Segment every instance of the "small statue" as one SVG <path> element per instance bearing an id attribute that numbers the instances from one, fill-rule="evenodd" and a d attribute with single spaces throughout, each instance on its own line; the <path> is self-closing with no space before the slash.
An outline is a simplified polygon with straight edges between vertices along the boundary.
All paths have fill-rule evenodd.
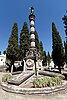
<path id="1" fill-rule="evenodd" d="M 31 14 L 34 14 L 34 9 L 35 8 L 31 7 Z"/>

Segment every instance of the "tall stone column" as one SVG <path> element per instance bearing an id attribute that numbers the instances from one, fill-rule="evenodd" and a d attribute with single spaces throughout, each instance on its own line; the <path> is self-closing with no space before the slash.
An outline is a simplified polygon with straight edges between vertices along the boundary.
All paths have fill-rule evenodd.
<path id="1" fill-rule="evenodd" d="M 35 28 L 34 24 L 35 20 L 34 9 L 35 8 L 31 7 L 30 16 L 29 14 L 30 26 L 30 36 L 31 44 L 31 48 L 35 48 L 35 36 L 34 31 L 35 33 Z"/>

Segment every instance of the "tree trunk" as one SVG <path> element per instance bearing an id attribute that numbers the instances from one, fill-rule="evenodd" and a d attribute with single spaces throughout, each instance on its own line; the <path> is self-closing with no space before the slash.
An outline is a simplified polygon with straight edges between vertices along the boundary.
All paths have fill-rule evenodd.
<path id="1" fill-rule="evenodd" d="M 61 66 L 58 66 L 59 72 L 61 75 Z"/>

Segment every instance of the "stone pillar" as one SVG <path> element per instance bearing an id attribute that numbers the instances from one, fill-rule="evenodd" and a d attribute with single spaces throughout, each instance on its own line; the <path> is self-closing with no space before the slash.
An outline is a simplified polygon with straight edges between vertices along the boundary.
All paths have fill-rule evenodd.
<path id="1" fill-rule="evenodd" d="M 24 59 L 23 62 L 24 60 L 24 65 L 23 72 L 27 71 L 26 70 L 26 63 Z"/>
<path id="2" fill-rule="evenodd" d="M 13 71 L 13 64 L 11 67 L 11 74 Z"/>
<path id="3" fill-rule="evenodd" d="M 30 36 L 31 44 L 31 48 L 35 48 L 35 36 L 34 31 L 35 33 L 35 28 L 34 24 L 35 20 L 34 9 L 35 8 L 31 7 L 30 16 L 29 14 L 30 26 Z"/>

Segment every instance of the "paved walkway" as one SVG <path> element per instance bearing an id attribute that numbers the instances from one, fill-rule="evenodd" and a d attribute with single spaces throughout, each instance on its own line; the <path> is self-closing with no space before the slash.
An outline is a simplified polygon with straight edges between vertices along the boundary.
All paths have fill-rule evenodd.
<path id="1" fill-rule="evenodd" d="M 67 100 L 67 90 L 60 93 L 61 92 L 58 93 L 46 95 L 25 95 L 21 94 L 9 93 L 3 90 L 2 89 L 0 85 L 0 100 Z M 4 74 L 0 72 L 0 82 L 1 80 L 3 75 Z"/>

